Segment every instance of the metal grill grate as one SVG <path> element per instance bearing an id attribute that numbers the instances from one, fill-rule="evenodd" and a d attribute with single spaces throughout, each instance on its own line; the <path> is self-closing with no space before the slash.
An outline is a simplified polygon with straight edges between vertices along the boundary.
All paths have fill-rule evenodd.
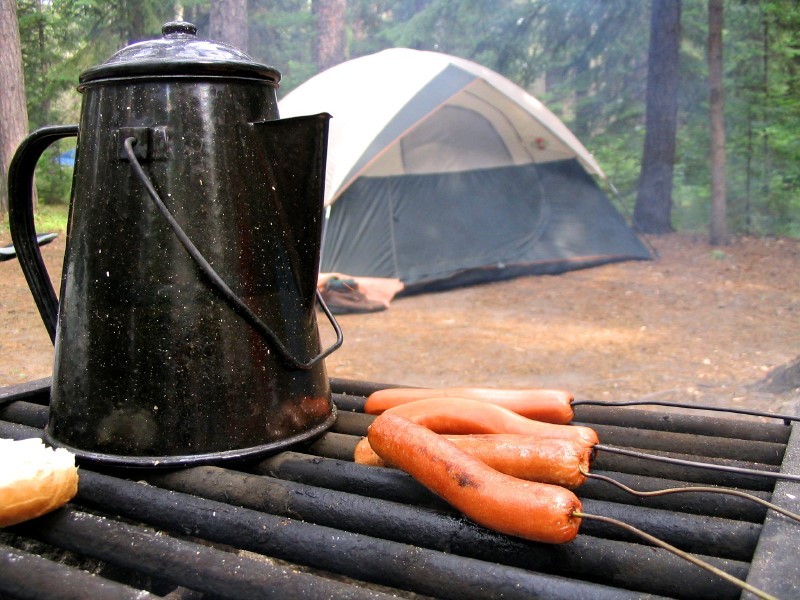
<path id="1" fill-rule="evenodd" d="M 385 384 L 332 379 L 339 416 L 333 429 L 315 442 L 259 461 L 163 471 L 105 469 L 82 464 L 78 497 L 62 510 L 0 532 L 0 596 L 15 598 L 83 597 L 258 598 L 378 598 L 382 596 L 464 598 L 739 598 L 741 590 L 663 550 L 648 546 L 621 530 L 599 522 L 583 521 L 580 535 L 567 545 L 551 546 L 508 537 L 473 525 L 402 472 L 355 465 L 351 451 L 373 418 L 360 412 L 366 395 Z M 800 597 L 800 576 L 795 547 L 800 525 L 745 499 L 717 494 L 681 494 L 645 499 L 636 498 L 604 482 L 589 479 L 578 491 L 586 512 L 616 517 L 692 553 L 780 598 Z M 797 432 L 785 424 L 622 408 L 576 406 L 576 421 L 595 427 L 604 444 L 729 465 L 800 474 L 800 443 Z M 679 466 L 600 452 L 592 468 L 639 490 L 658 489 L 701 483 L 737 487 L 794 511 L 800 510 L 800 484 L 745 475 Z M 48 380 L 0 390 L 0 438 L 40 437 L 47 417 Z"/>

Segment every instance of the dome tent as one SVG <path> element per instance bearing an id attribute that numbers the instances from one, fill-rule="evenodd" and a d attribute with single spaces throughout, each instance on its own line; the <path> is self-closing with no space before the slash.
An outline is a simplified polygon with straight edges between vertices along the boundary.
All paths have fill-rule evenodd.
<path id="1" fill-rule="evenodd" d="M 325 197 L 328 214 L 323 241 L 321 270 L 357 276 L 397 278 L 404 282 L 406 293 L 463 285 L 533 273 L 555 273 L 617 261 L 652 258 L 649 252 L 627 225 L 593 178 L 606 178 L 600 166 L 564 124 L 538 100 L 502 76 L 473 62 L 440 53 L 402 49 L 391 49 L 343 63 L 317 75 L 290 92 L 279 103 L 281 118 L 324 112 L 331 113 Z"/>

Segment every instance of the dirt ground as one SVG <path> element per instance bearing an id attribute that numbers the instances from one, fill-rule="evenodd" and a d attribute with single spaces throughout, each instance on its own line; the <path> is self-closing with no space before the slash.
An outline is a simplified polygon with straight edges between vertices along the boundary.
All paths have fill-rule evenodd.
<path id="1" fill-rule="evenodd" d="M 751 408 L 800 414 L 800 388 L 769 394 L 758 386 L 771 369 L 800 356 L 800 240 L 743 238 L 722 249 L 711 248 L 702 236 L 672 234 L 649 239 L 659 256 L 656 261 L 620 263 L 553 276 L 532 276 L 451 291 L 396 299 L 385 312 L 338 316 L 345 336 L 344 346 L 326 360 L 330 376 L 426 386 L 461 384 L 506 387 L 559 387 L 572 391 L 578 399 L 622 400 L 643 398 Z M 15 384 L 51 374 L 52 348 L 16 260 L 0 262 L 0 385 Z M 41 249 L 52 277 L 58 280 L 65 239 L 61 237 Z M 320 323 L 324 343 L 334 338 L 323 316 Z"/>

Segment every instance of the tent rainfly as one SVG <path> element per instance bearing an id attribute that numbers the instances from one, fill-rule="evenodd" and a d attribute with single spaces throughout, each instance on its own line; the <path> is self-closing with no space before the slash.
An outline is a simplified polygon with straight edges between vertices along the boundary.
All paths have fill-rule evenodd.
<path id="1" fill-rule="evenodd" d="M 328 208 L 320 270 L 356 276 L 398 278 L 405 284 L 405 293 L 441 289 L 528 274 L 551 274 L 618 261 L 653 258 L 598 186 L 595 178 L 606 178 L 600 166 L 568 128 L 537 99 L 498 73 L 469 61 L 440 53 L 402 49 L 391 49 L 342 63 L 317 75 L 287 94 L 279 103 L 281 118 L 327 112 L 331 114 L 325 201 Z"/>

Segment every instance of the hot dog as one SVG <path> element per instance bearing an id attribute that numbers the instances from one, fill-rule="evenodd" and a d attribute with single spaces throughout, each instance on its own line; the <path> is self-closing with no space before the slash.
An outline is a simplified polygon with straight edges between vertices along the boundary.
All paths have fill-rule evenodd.
<path id="1" fill-rule="evenodd" d="M 366 400 L 364 411 L 369 414 L 379 414 L 398 405 L 425 398 L 458 397 L 487 402 L 504 407 L 522 416 L 540 421 L 559 424 L 567 424 L 573 419 L 574 413 L 571 404 L 574 398 L 572 394 L 564 390 L 552 389 L 512 389 L 457 387 L 450 388 L 389 388 L 374 392 Z"/>
<path id="2" fill-rule="evenodd" d="M 377 417 L 368 430 L 368 439 L 377 454 L 387 462 L 408 473 L 423 485 L 476 523 L 502 533 L 544 543 L 563 543 L 571 540 L 577 535 L 581 520 L 572 513 L 582 510 L 580 501 L 571 491 L 559 486 L 525 481 L 499 472 L 460 450 L 454 443 L 422 426 L 398 415 L 388 412 Z"/>
<path id="3" fill-rule="evenodd" d="M 506 408 L 482 401 L 462 398 L 433 398 L 413 401 L 393 407 L 384 412 L 402 416 L 437 433 L 444 434 L 488 434 L 509 433 L 533 435 L 542 438 L 551 438 L 574 439 L 593 445 L 599 443 L 597 435 L 590 427 L 545 423 L 523 417 Z"/>
<path id="4" fill-rule="evenodd" d="M 464 435 L 444 436 L 467 454 L 500 472 L 521 479 L 564 486 L 570 489 L 578 488 L 586 479 L 581 470 L 588 472 L 594 452 L 591 445 L 575 440 L 538 438 L 534 436 L 513 434 L 482 434 L 477 435 Z M 373 451 L 366 437 L 357 444 L 353 457 L 356 463 L 374 466 L 387 466 L 385 462 Z"/>

